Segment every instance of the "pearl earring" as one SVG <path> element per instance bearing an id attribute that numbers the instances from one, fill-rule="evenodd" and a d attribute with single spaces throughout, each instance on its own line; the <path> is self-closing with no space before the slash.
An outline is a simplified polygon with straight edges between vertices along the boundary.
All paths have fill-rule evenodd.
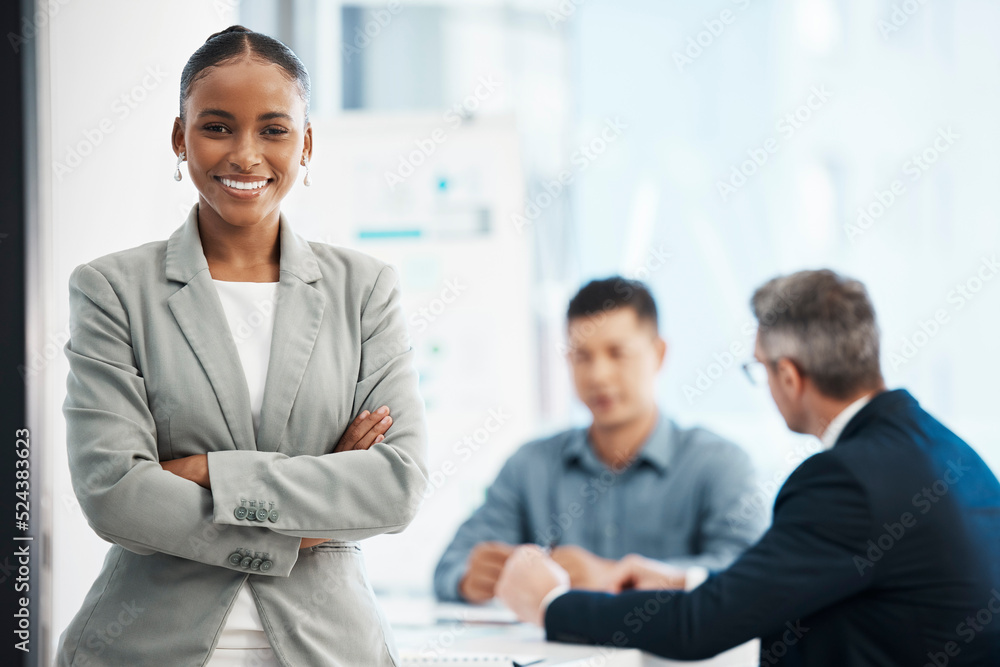
<path id="1" fill-rule="evenodd" d="M 185 156 L 185 152 L 182 150 L 178 156 L 177 167 L 174 176 L 175 181 L 182 181 L 182 174 L 180 169 L 180 165 L 183 160 L 184 162 Z"/>
<path id="2" fill-rule="evenodd" d="M 304 178 L 303 183 L 307 187 L 311 185 L 311 181 L 309 175 L 309 167 L 307 159 L 303 158 L 302 164 L 306 167 L 306 173 Z"/>

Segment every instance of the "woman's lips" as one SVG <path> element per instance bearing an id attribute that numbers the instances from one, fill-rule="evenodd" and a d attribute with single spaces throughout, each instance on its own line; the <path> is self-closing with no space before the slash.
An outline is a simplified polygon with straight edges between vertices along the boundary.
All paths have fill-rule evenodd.
<path id="1" fill-rule="evenodd" d="M 269 178 L 266 184 L 260 187 L 252 189 L 241 189 L 230 187 L 223 182 L 220 177 L 214 177 L 226 193 L 238 199 L 245 200 L 250 200 L 260 197 L 262 193 L 270 187 L 271 181 Z"/>

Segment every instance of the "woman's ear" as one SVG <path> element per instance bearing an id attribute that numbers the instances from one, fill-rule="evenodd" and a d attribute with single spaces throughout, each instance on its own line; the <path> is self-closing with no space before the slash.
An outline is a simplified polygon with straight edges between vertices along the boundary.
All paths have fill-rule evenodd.
<path id="1" fill-rule="evenodd" d="M 304 139 L 303 154 L 306 159 L 311 162 L 312 158 L 312 128 L 311 122 L 306 124 L 304 135 Z"/>
<path id="2" fill-rule="evenodd" d="M 176 156 L 179 155 L 181 151 L 185 151 L 184 132 L 184 128 L 183 123 L 179 117 L 176 117 L 172 128 L 171 139 L 172 148 Z"/>

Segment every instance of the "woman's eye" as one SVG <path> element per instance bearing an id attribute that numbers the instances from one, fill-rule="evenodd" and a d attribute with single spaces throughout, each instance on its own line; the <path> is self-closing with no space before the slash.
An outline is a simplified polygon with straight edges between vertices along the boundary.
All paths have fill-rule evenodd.
<path id="1" fill-rule="evenodd" d="M 228 131 L 225 125 L 218 124 L 212 124 L 204 126 L 205 130 L 212 133 L 219 133 Z M 271 127 L 264 130 L 264 134 L 275 135 L 288 134 L 286 129 L 278 127 Z"/>

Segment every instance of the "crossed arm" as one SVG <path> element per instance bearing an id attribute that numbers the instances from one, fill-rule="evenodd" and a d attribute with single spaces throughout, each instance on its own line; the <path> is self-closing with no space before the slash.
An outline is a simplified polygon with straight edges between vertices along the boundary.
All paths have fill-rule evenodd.
<path id="1" fill-rule="evenodd" d="M 133 353 L 129 316 L 107 277 L 88 263 L 74 269 L 69 280 L 71 337 L 64 348 L 70 365 L 63 411 L 67 422 L 67 447 L 72 483 L 87 523 L 104 539 L 144 556 L 158 552 L 242 572 L 226 560 L 233 551 L 249 548 L 269 553 L 274 566 L 261 576 L 289 576 L 301 548 L 331 538 L 352 540 L 403 529 L 415 513 L 426 478 L 425 462 L 426 436 L 420 397 L 394 273 L 386 266 L 376 279 L 361 315 L 361 366 L 354 392 L 354 405 L 377 412 L 376 406 L 391 404 L 395 412 L 392 437 L 375 442 L 385 432 L 372 433 L 371 414 L 354 422 L 355 430 L 369 426 L 364 435 L 346 434 L 335 452 L 320 456 L 286 456 L 277 452 L 219 451 L 160 464 L 157 447 L 156 428 L 147 400 L 146 382 Z M 236 485 L 248 482 L 281 490 L 289 499 L 283 516 L 296 519 L 271 526 L 240 525 L 231 514 Z M 206 468 L 214 455 L 222 477 L 210 480 Z M 368 481 L 374 478 L 389 481 L 376 492 Z M 314 490 L 311 495 L 296 490 L 303 486 Z M 341 512 L 329 512 L 329 507 L 344 508 Z"/>
<path id="2" fill-rule="evenodd" d="M 366 450 L 373 444 L 383 441 L 392 421 L 389 406 L 383 406 L 374 412 L 366 410 L 359 414 L 345 432 L 333 451 L 338 452 L 356 450 Z M 197 454 L 167 461 L 160 461 L 161 468 L 210 490 L 211 486 L 207 454 Z M 299 549 L 305 549 L 327 541 L 329 538 L 308 538 L 302 537 Z"/>

